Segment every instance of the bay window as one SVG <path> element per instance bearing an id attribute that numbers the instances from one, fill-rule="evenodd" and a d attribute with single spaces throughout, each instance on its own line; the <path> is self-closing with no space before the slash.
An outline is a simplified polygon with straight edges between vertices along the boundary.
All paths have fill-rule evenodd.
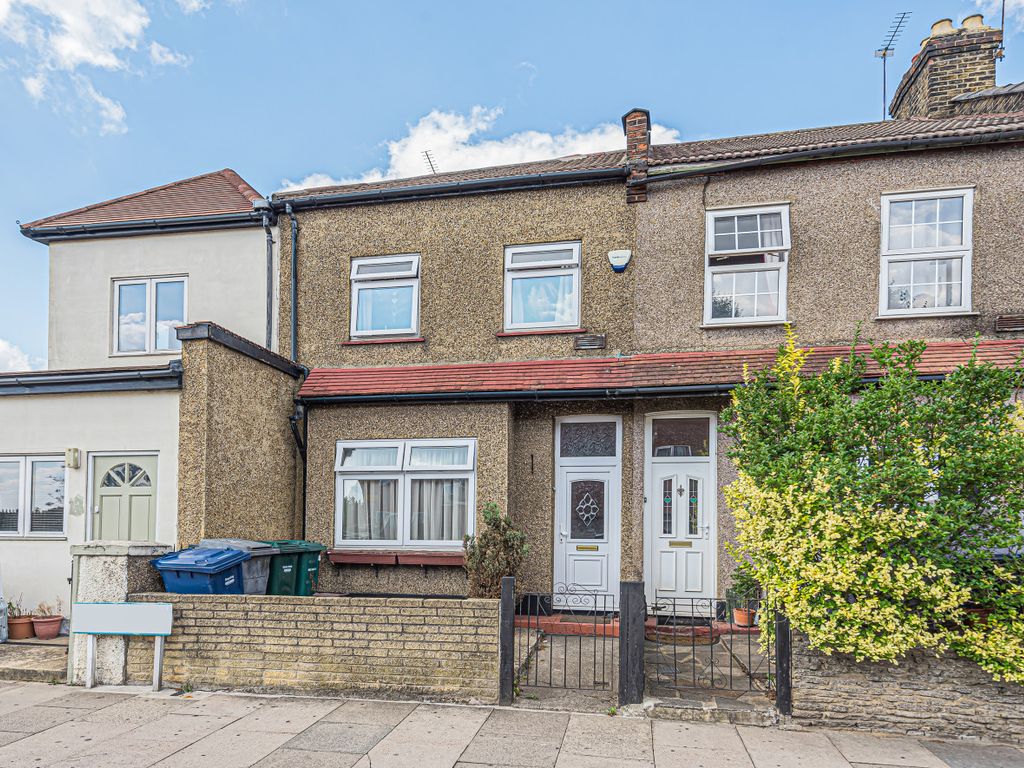
<path id="1" fill-rule="evenodd" d="M 786 317 L 786 286 L 790 244 L 789 205 L 776 205 L 722 210 L 711 210 L 706 213 L 705 299 L 704 320 L 705 325 L 729 325 L 747 323 L 782 322 Z"/>
<path id="2" fill-rule="evenodd" d="M 419 268 L 420 258 L 417 253 L 404 255 L 356 258 L 352 260 L 351 273 L 351 306 L 350 335 L 354 338 L 370 336 L 408 336 L 418 334 L 419 290 Z"/>
<path id="3" fill-rule="evenodd" d="M 65 465 L 63 456 L 0 456 L 0 537 L 33 537 L 64 536 L 66 515 L 65 504 Z"/>
<path id="4" fill-rule="evenodd" d="M 972 218 L 973 189 L 946 190 L 884 195 L 882 200 L 881 275 L 880 282 L 879 315 L 885 317 L 946 314 L 971 311 Z"/>
<path id="5" fill-rule="evenodd" d="M 338 442 L 336 463 L 336 523 L 335 544 L 340 547 L 433 549 L 442 548 L 461 548 L 465 536 L 473 531 L 475 505 L 475 440 L 471 439 L 422 440 Z"/>
<path id="6" fill-rule="evenodd" d="M 505 248 L 504 331 L 519 331 L 578 328 L 580 322 L 580 262 L 581 246 L 579 241 L 547 244 L 512 246 Z"/>

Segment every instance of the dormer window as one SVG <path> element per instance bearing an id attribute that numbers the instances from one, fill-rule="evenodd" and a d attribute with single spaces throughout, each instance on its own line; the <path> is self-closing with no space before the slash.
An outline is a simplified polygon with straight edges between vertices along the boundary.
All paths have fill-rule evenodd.
<path id="1" fill-rule="evenodd" d="M 352 260 L 351 273 L 351 308 L 350 333 L 353 338 L 373 336 L 415 336 L 419 329 L 419 253 L 402 255 L 356 258 Z"/>
<path id="2" fill-rule="evenodd" d="M 748 323 L 782 322 L 786 316 L 786 281 L 790 247 L 789 205 L 770 206 L 708 211 L 706 215 L 705 307 L 704 323 L 708 325 L 728 325 Z"/>
<path id="3" fill-rule="evenodd" d="M 117 355 L 134 354 L 157 354 L 179 351 L 182 347 L 174 332 L 177 327 L 185 324 L 186 311 L 187 279 L 183 277 L 162 277 L 115 280 L 114 288 L 113 353 Z"/>

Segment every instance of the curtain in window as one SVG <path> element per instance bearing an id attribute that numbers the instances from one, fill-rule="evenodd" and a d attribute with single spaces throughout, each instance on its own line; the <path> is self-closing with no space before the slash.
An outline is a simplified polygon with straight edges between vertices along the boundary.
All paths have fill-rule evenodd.
<path id="1" fill-rule="evenodd" d="M 342 538 L 346 540 L 393 540 L 397 538 L 396 533 L 397 493 L 398 481 L 391 479 L 364 479 L 344 481 L 343 520 Z"/>
<path id="2" fill-rule="evenodd" d="M 464 477 L 455 479 L 414 479 L 411 483 L 411 539 L 416 540 L 445 541 L 461 541 L 466 534 L 467 514 L 468 482 Z"/>
<path id="3" fill-rule="evenodd" d="M 468 446 L 411 447 L 410 465 L 418 467 L 457 466 L 465 466 L 468 462 Z"/>
<path id="4" fill-rule="evenodd" d="M 575 309 L 574 296 L 574 279 L 572 275 L 553 275 L 525 278 L 512 278 L 512 320 L 513 324 L 534 323 L 555 323 L 566 324 L 574 322 Z"/>
<path id="5" fill-rule="evenodd" d="M 64 514 L 64 461 L 36 461 L 32 463 L 31 484 L 31 499 L 29 533 L 59 533 L 63 532 Z"/>

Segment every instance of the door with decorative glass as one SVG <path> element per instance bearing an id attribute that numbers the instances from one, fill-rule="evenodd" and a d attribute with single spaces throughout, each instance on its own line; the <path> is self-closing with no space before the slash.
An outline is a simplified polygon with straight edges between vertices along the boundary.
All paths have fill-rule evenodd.
<path id="1" fill-rule="evenodd" d="M 103 540 L 151 541 L 155 539 L 157 459 L 156 455 L 133 455 L 129 456 L 97 456 L 93 458 L 93 503 L 92 538 Z"/>
<path id="2" fill-rule="evenodd" d="M 646 464 L 645 513 L 645 582 L 649 600 L 672 598 L 714 598 L 716 586 L 716 498 L 714 482 L 715 418 L 713 414 L 683 414 L 654 415 L 647 419 L 645 439 Z"/>
<path id="3" fill-rule="evenodd" d="M 602 416 L 560 418 L 556 426 L 555 454 L 556 458 L 554 572 L 553 600 L 556 606 L 570 602 L 572 594 L 593 593 L 617 597 L 619 584 L 621 493 L 621 421 L 616 417 Z"/>

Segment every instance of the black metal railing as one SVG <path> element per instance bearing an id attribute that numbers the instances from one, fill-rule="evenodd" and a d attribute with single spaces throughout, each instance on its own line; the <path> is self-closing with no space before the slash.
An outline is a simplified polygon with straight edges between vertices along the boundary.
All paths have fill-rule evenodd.
<path id="1" fill-rule="evenodd" d="M 614 691 L 618 659 L 618 631 L 617 596 L 559 584 L 552 592 L 531 592 L 518 596 L 514 619 L 513 660 L 515 684 L 520 688 L 532 687 Z"/>
<path id="2" fill-rule="evenodd" d="M 776 618 L 772 603 L 762 597 L 694 598 L 656 596 L 648 605 L 648 617 L 645 628 L 645 670 L 648 688 L 654 694 L 663 696 L 686 695 L 694 690 L 727 691 L 739 693 L 756 691 L 773 696 L 776 686 L 776 663 L 774 642 L 770 640 L 771 632 L 762 632 L 762 628 L 774 624 Z"/>

